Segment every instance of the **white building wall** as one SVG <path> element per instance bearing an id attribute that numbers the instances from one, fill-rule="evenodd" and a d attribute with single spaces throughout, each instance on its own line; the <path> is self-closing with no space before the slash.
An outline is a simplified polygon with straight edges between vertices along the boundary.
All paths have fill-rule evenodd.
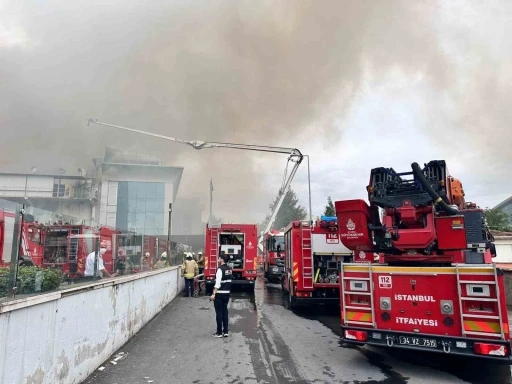
<path id="1" fill-rule="evenodd" d="M 23 175 L 11 175 L 5 174 L 0 176 L 0 197 L 4 196 L 13 197 L 21 197 L 25 196 L 25 189 L 27 197 L 52 197 L 54 178 L 49 176 Z"/>
<path id="2" fill-rule="evenodd" d="M 0 383 L 10 384 L 27 383 L 50 384 L 76 384 L 83 381 L 118 349 L 123 345 L 182 291 L 183 285 L 179 266 L 167 269 L 129 276 L 56 292 L 26 298 L 0 304 Z"/>
<path id="3" fill-rule="evenodd" d="M 500 263 L 512 263 L 512 237 L 505 238 L 501 238 L 501 240 L 498 236 L 495 240 L 496 251 L 497 255 L 493 260 L 493 262 Z"/>

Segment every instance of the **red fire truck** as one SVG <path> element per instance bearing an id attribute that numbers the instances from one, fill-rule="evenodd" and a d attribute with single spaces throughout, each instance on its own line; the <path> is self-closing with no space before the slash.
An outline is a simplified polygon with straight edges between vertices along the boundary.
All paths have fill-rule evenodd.
<path id="1" fill-rule="evenodd" d="M 25 214 L 23 225 L 20 226 L 21 232 L 21 237 L 19 259 L 23 258 L 24 263 L 30 265 L 41 265 L 43 256 L 43 226 L 35 221 L 32 215 Z M 0 209 L 0 266 L 9 266 L 11 259 L 15 222 L 15 215 L 14 211 Z"/>
<path id="2" fill-rule="evenodd" d="M 335 205 L 342 243 L 356 252 L 379 253 L 379 262 L 341 264 L 341 323 L 343 340 L 348 343 L 365 344 L 488 358 L 511 362 L 510 338 L 503 273 L 491 261 L 496 254 L 492 236 L 488 230 L 483 210 L 464 200 L 465 195 L 460 181 L 450 176 L 444 161 L 431 161 L 422 168 L 416 163 L 412 163 L 412 172 L 397 173 L 391 168 L 376 168 L 371 171 L 370 183 L 367 188 L 370 205 L 362 200 L 336 201 Z"/>
<path id="3" fill-rule="evenodd" d="M 269 282 L 274 281 L 279 283 L 284 272 L 284 231 L 272 230 L 263 235 L 263 260 L 265 277 Z"/>
<path id="4" fill-rule="evenodd" d="M 282 284 L 283 292 L 287 294 L 289 307 L 291 309 L 298 305 L 307 304 L 331 304 L 338 305 L 340 296 L 339 291 L 339 268 L 342 262 L 352 260 L 352 252 L 339 241 L 337 217 L 321 217 L 312 227 L 308 221 L 294 221 L 288 225 L 285 231 L 285 273 L 282 278 Z"/>
<path id="5" fill-rule="evenodd" d="M 218 259 L 219 255 L 226 254 L 229 258 L 228 264 L 233 268 L 232 285 L 241 285 L 246 286 L 253 291 L 257 272 L 257 225 L 249 224 L 207 224 L 206 228 L 205 243 L 205 267 L 204 271 L 206 287 L 206 292 L 212 292 L 215 281 L 215 277 L 218 266 Z"/>

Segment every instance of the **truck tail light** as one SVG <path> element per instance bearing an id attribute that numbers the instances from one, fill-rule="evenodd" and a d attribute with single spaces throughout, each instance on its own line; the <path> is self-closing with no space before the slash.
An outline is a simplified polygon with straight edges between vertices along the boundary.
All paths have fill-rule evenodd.
<path id="1" fill-rule="evenodd" d="M 345 330 L 345 338 L 347 339 L 361 341 L 367 341 L 368 337 L 368 336 L 367 332 L 363 331 L 347 330 Z"/>
<path id="2" fill-rule="evenodd" d="M 478 342 L 474 343 L 474 350 L 475 354 L 483 355 L 506 356 L 507 352 L 507 347 L 503 345 L 490 344 L 484 343 L 476 343 Z"/>

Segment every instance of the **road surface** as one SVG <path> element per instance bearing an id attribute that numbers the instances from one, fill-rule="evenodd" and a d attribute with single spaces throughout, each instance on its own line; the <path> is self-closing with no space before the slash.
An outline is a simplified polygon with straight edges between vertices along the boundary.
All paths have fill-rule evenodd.
<path id="1" fill-rule="evenodd" d="M 439 383 L 512 384 L 510 367 L 443 355 L 394 351 L 378 348 L 350 348 L 341 346 L 339 336 L 339 315 L 337 310 L 302 310 L 294 312 L 287 309 L 279 286 L 267 284 L 259 278 L 254 295 L 236 291 L 230 304 L 230 338 L 216 339 L 211 336 L 215 329 L 213 304 L 206 297 L 192 298 L 178 298 L 168 306 L 114 356 L 120 357 L 115 365 L 105 361 L 103 370 L 95 372 L 86 380 L 86 384 L 135 384 L 139 383 L 222 384 L 254 383 L 271 384 L 291 383 L 396 384 L 434 384 Z"/>

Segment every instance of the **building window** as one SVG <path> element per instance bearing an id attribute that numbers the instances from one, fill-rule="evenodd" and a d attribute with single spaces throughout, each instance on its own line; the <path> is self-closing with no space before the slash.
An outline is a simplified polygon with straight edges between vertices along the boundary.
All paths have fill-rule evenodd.
<path id="1" fill-rule="evenodd" d="M 60 179 L 55 179 L 54 182 L 53 188 L 53 192 L 52 196 L 55 197 L 64 197 L 65 195 L 65 186 L 64 184 L 60 184 Z"/>
<path id="2" fill-rule="evenodd" d="M 117 201 L 118 187 L 117 182 L 115 183 L 111 183 L 109 182 L 108 188 L 108 192 L 107 203 L 109 206 L 113 206 L 117 205 Z"/>

